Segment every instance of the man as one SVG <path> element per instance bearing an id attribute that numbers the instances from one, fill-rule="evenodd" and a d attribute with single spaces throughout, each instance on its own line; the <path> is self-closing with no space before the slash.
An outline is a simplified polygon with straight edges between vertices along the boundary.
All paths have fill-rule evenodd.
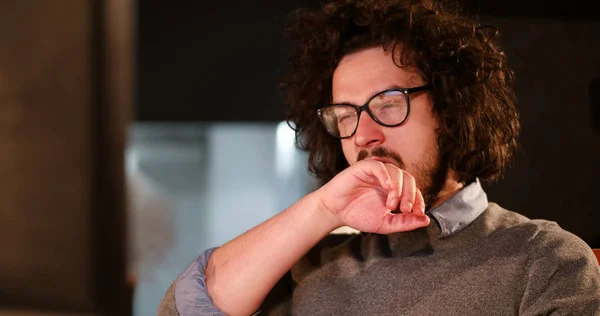
<path id="1" fill-rule="evenodd" d="M 299 45 L 291 59 L 292 69 L 282 83 L 299 145 L 309 152 L 310 170 L 327 183 L 277 215 L 217 249 L 208 249 L 175 280 L 159 308 L 159 315 L 249 315 L 254 313 L 279 315 L 600 315 L 600 269 L 590 249 L 583 241 L 552 222 L 531 220 L 488 201 L 479 181 L 497 179 L 516 151 L 519 126 L 512 86 L 512 75 L 493 28 L 484 28 L 437 4 L 422 1 L 338 1 L 326 4 L 321 10 L 299 10 L 288 32 Z M 349 226 L 362 233 L 345 237 L 328 235 L 340 226 Z"/>

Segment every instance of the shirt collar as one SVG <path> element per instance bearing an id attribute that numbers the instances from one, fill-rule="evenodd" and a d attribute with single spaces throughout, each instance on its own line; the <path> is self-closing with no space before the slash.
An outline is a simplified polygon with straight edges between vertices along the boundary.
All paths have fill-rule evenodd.
<path id="1" fill-rule="evenodd" d="M 441 232 L 439 236 L 441 238 L 449 237 L 457 233 L 466 227 L 471 223 L 487 208 L 488 204 L 487 196 L 480 183 L 479 179 L 467 185 L 458 192 L 438 206 L 433 208 L 426 213 L 431 216 L 436 220 Z"/>

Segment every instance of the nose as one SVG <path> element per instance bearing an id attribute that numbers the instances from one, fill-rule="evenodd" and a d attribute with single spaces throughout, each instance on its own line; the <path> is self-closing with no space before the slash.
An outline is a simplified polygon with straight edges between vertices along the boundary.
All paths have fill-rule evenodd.
<path id="1" fill-rule="evenodd" d="M 382 130 L 383 127 L 373 120 L 369 114 L 363 111 L 361 114 L 356 132 L 354 136 L 354 141 L 356 146 L 367 149 L 381 145 L 384 141 L 384 136 Z"/>

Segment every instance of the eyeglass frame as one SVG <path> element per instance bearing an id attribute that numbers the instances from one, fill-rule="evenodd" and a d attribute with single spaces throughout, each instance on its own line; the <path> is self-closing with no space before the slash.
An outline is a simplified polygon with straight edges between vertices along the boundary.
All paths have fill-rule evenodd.
<path id="1" fill-rule="evenodd" d="M 402 125 L 407 119 L 410 113 L 410 94 L 424 91 L 431 88 L 430 83 L 422 86 L 410 88 L 397 88 L 387 89 L 375 94 L 364 104 L 360 106 L 348 103 L 337 103 L 325 105 L 317 110 L 317 114 L 327 133 L 336 138 L 341 139 L 351 138 L 356 132 L 358 128 L 360 120 L 360 116 L 364 110 L 377 124 L 386 127 L 394 127 Z M 406 99 L 407 112 L 405 118 L 400 123 L 394 124 L 386 124 L 377 119 L 368 106 L 372 100 L 381 95 L 387 93 L 396 91 L 401 92 Z M 322 115 L 324 110 L 333 106 L 349 106 L 355 110 L 357 114 L 357 122 L 354 131 L 347 136 L 342 137 L 334 134 L 329 131 Z"/>

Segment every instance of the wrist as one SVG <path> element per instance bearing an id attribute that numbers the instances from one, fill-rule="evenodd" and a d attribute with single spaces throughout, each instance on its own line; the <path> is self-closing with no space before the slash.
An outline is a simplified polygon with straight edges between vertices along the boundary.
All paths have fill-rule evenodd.
<path id="1" fill-rule="evenodd" d="M 324 227 L 328 234 L 329 233 L 334 230 L 340 227 L 344 226 L 340 219 L 331 212 L 325 205 L 321 197 L 321 193 L 318 189 L 317 191 L 311 193 L 306 197 L 310 200 L 311 208 L 315 214 L 315 220 Z"/>

